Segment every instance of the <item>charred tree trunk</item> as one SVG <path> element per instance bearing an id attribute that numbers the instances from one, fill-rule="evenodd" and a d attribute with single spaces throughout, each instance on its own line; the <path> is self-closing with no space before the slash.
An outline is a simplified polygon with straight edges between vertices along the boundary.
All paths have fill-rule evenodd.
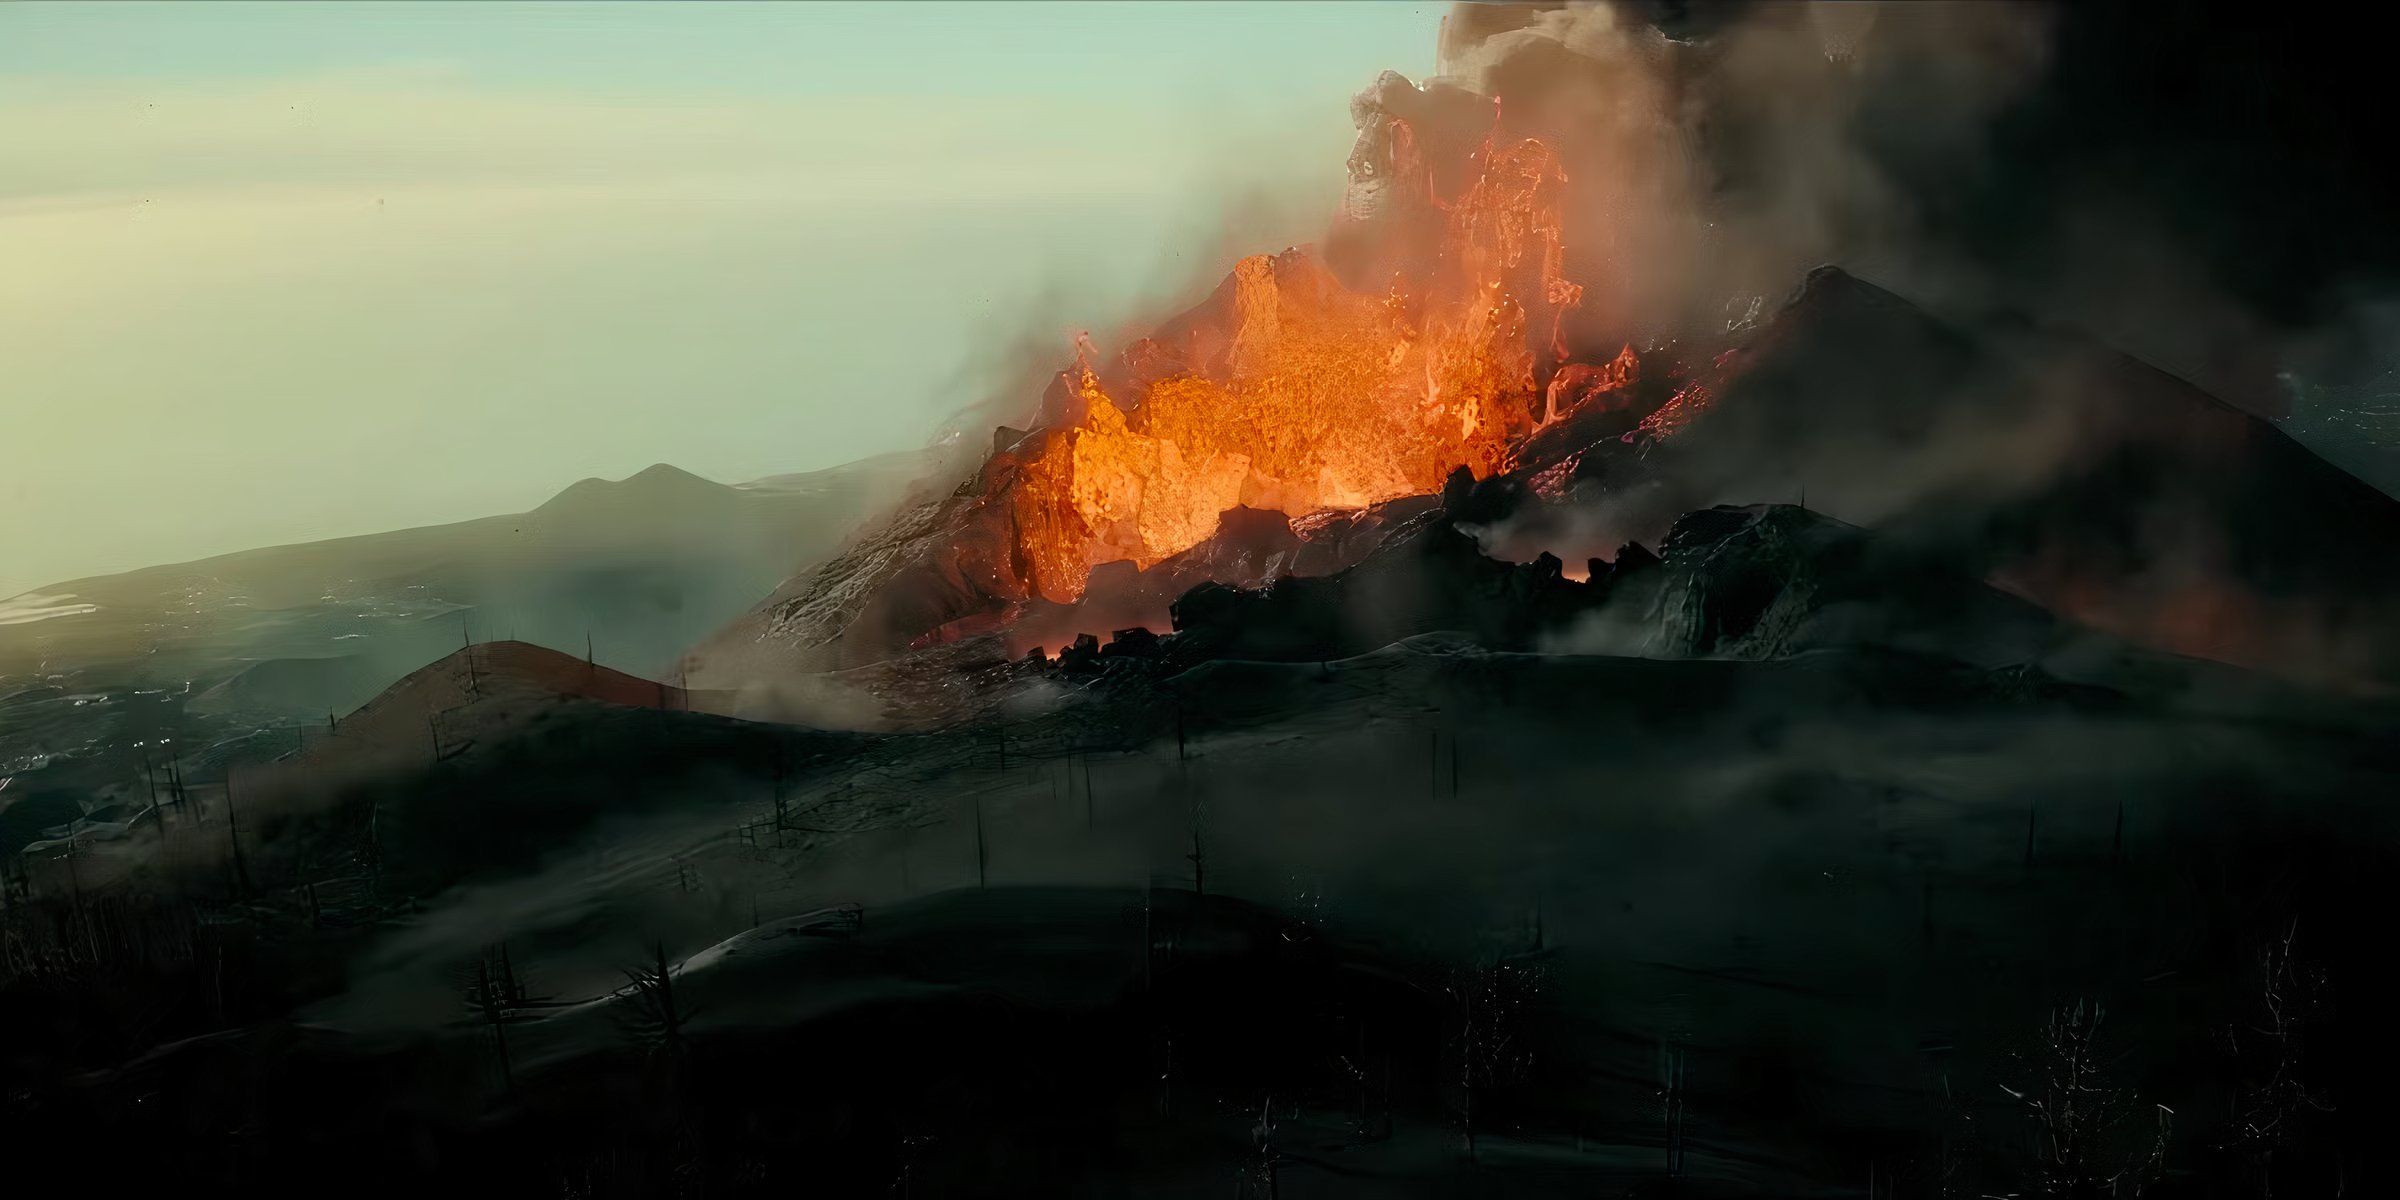
<path id="1" fill-rule="evenodd" d="M 226 813 L 233 879 L 237 899 L 245 899 L 253 893 L 253 883 L 241 845 L 231 770 L 229 766 L 225 784 Z"/>
<path id="2" fill-rule="evenodd" d="M 988 857 L 981 794 L 977 793 L 973 798 L 974 818 L 975 854 L 979 889 L 986 888 L 988 881 L 987 877 Z"/>

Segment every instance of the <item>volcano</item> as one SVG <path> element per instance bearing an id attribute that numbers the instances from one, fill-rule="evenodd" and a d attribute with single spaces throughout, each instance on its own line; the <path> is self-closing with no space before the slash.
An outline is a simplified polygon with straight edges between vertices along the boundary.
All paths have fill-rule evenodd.
<path id="1" fill-rule="evenodd" d="M 1425 551 L 1429 521 L 1443 531 L 1441 561 L 1550 562 L 1562 577 L 1603 578 L 1626 552 L 1645 559 L 1684 514 L 1719 504 L 1793 503 L 1881 533 L 1894 552 L 1959 579 L 1976 580 L 2131 643 L 2309 678 L 2369 682 L 2400 676 L 2400 631 L 2380 601 L 2400 579 L 2400 503 L 2320 460 L 2267 423 L 2079 333 L 2018 318 L 1949 321 L 1830 266 L 1813 272 L 1769 320 L 1720 346 L 1625 348 L 1603 360 L 1525 351 L 1508 385 L 1470 394 L 1498 418 L 1448 447 L 1466 455 L 1433 480 L 1399 449 L 1360 460 L 1394 468 L 1384 488 L 1345 494 L 1346 506 L 1273 488 L 1238 452 L 1211 450 L 1220 473 L 1193 472 L 1182 445 L 1220 445 L 1205 430 L 1160 438 L 1115 406 L 1111 387 L 1171 406 L 1210 385 L 1173 373 L 1144 384 L 1132 365 L 1156 359 L 1155 339 L 1127 350 L 1114 383 L 1080 355 L 1050 393 L 1051 424 L 996 433 L 993 454 L 958 487 L 905 508 L 700 648 L 688 670 L 707 687 L 740 687 L 747 672 L 867 671 L 939 650 L 947 662 L 995 663 L 1128 629 L 1172 632 L 1178 600 L 1204 584 L 1252 590 L 1390 564 Z M 1274 287 L 1246 311 L 1269 320 L 1296 279 L 1304 296 L 1343 295 L 1312 257 L 1295 251 L 1246 264 L 1208 304 L 1174 324 L 1170 340 L 1204 345 L 1249 287 Z M 1389 600 L 1351 615 L 1352 630 L 1323 625 L 1301 658 L 1360 652 L 1359 628 L 1399 637 L 1443 626 L 1392 614 Z M 1294 461 L 1332 462 L 1346 427 L 1303 423 L 1287 442 Z M 1211 393 L 1237 435 L 1258 427 L 1233 393 Z M 1424 414 L 1423 395 L 1386 396 L 1405 417 Z M 1213 478 L 1200 500 L 1185 485 Z"/>
<path id="2" fill-rule="evenodd" d="M 705 680 L 761 648 L 779 669 L 858 667 L 896 652 L 1014 629 L 1008 648 L 1017 652 L 1102 625 L 1158 625 L 1170 593 L 1203 581 L 1260 583 L 1288 573 L 1321 574 L 1354 564 L 1395 520 L 1418 510 L 1457 472 L 1483 480 L 1551 462 L 1523 454 L 1534 435 L 1600 412 L 1631 426 L 1668 397 L 1634 398 L 1645 371 L 1672 379 L 1683 372 L 1673 351 L 1644 356 L 1572 322 L 1585 290 L 1571 275 L 1562 214 L 1571 182 L 1556 150 L 1502 120 L 1498 103 L 1443 84 L 1426 90 L 1388 73 L 1353 106 L 1361 137 L 1350 161 L 1351 196 L 1322 253 L 1304 247 L 1242 259 L 1207 300 L 1105 358 L 1086 339 L 1046 392 L 1029 430 L 999 429 L 983 464 L 951 493 L 923 500 L 827 568 L 788 586 L 755 621 L 704 646 L 689 669 Z"/>
<path id="3" fill-rule="evenodd" d="M 2327 465 L 2261 419 L 2038 313 L 1938 314 L 1830 265 L 1794 281 L 1783 305 L 1712 323 L 1639 308 L 1658 268 L 1634 251 L 1633 167 L 1657 165 L 1649 150 L 1591 126 L 1534 38 L 1474 86 L 1385 73 L 1353 100 L 1347 192 L 1321 244 L 1242 258 L 1208 297 L 1144 335 L 1105 351 L 1083 336 L 1022 424 L 994 429 L 984 452 L 695 648 L 682 668 L 695 687 L 729 693 L 802 675 L 848 672 L 872 692 L 890 675 L 948 677 L 1134 629 L 1170 634 L 1176 600 L 1202 584 L 1254 589 L 1358 568 L 1415 521 L 1447 520 L 1491 558 L 1528 565 L 1547 553 L 1578 579 L 1626 545 L 1657 546 L 1682 514 L 1719 505 L 1796 504 L 1884 534 L 1949 571 L 2147 647 L 2322 679 L 2383 680 L 2400 673 L 2400 638 L 2382 603 L 2400 566 L 2393 499 Z"/>
<path id="4" fill-rule="evenodd" d="M 9 1131 L 118 1185 L 318 1196 L 335 1180 L 401 1194 L 1044 1196 L 1835 1196 L 2249 1197 L 2358 1195 L 2396 1118 L 2388 884 L 2399 864 L 2399 501 L 2317 458 L 2246 396 L 2153 366 L 2073 288 L 2114 265 L 1949 287 L 1924 229 L 2017 193 L 1944 172 L 1954 145 L 2018 166 L 2055 160 L 1980 138 L 2042 46 L 2015 5 L 1461 5 L 1444 25 L 1442 78 L 1382 75 L 1355 98 L 1346 190 L 1318 242 L 1246 256 L 1141 337 L 1060 339 L 1049 385 L 917 456 L 727 489 L 662 466 L 492 522 L 217 560 L 19 604 L 41 676 L 0 702 L 41 751 L 1 763 L 0 978 L 0 1087 Z M 189 620 L 188 596 L 324 598 L 313 619 L 384 620 L 342 582 L 496 609 L 494 592 L 439 591 L 466 566 L 580 600 L 567 633 L 490 642 L 444 620 L 439 660 L 301 727 L 245 728 L 246 711 L 327 683 L 287 662 L 187 671 L 228 636 Z M 611 669 L 583 620 L 613 595 L 660 638 L 717 629 L 659 680 Z M 132 618 L 185 630 L 135 647 L 184 688 L 83 689 L 95 632 Z M 2177 79 L 2193 47 L 2143 17 L 2141 50 L 2098 56 L 2141 88 Z M 2003 132 L 2106 121 L 2068 87 Z M 1897 136 L 1933 185 L 1873 175 L 1871 136 Z M 2208 94 L 2273 107 L 2245 73 L 2210 71 Z M 695 586 L 710 542 L 740 543 L 720 589 Z M 2243 232 L 2262 261 L 2303 239 L 2272 225 Z M 873 514 L 826 558 L 828 522 Z M 2216 22 L 2272 45 L 2271 22 Z"/>

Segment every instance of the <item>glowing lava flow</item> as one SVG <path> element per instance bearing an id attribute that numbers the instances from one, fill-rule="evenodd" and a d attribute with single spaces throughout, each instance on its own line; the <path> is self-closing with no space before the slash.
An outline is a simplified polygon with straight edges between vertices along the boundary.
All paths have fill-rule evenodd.
<path id="1" fill-rule="evenodd" d="M 1218 294 L 1214 319 L 1128 348 L 1124 396 L 1112 396 L 1085 352 L 1067 373 L 1064 417 L 1027 457 L 1015 502 L 1019 560 L 1033 592 L 1057 602 L 1076 599 L 1092 566 L 1125 558 L 1144 568 L 1210 537 L 1222 512 L 1239 505 L 1297 515 L 1435 491 L 1460 464 L 1485 477 L 1502 467 L 1510 446 L 1550 415 L 1543 382 L 1558 363 L 1558 321 L 1581 299 L 1582 287 L 1563 276 L 1560 214 L 1565 178 L 1554 152 L 1531 139 L 1478 151 L 1479 177 L 1448 209 L 1437 268 L 1421 285 L 1398 279 L 1383 297 L 1351 291 L 1303 250 L 1244 259 Z"/>

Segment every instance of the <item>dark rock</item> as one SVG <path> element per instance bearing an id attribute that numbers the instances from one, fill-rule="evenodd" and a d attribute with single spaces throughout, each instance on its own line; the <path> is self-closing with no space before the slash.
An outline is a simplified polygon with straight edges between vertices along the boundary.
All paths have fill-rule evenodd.
<path id="1" fill-rule="evenodd" d="M 1228 624 L 1242 603 L 1243 591 L 1230 585 L 1211 581 L 1196 586 L 1170 605 L 1171 625 L 1174 630 L 1181 631 Z"/>
<path id="2" fill-rule="evenodd" d="M 1430 513 L 1442 511 L 1440 495 L 1426 495 L 1400 498 L 1359 510 L 1322 512 L 1293 522 L 1294 531 L 1303 541 L 1291 563 L 1290 574 L 1307 576 L 1325 576 L 1358 563 L 1375 550 L 1391 532 Z"/>
<path id="3" fill-rule="evenodd" d="M 1099 651 L 1103 657 L 1155 657 L 1158 651 L 1159 636 L 1148 628 L 1138 626 L 1114 631 L 1110 643 Z"/>
<path id="4" fill-rule="evenodd" d="M 1098 670 L 1101 656 L 1100 645 L 1095 634 L 1077 634 L 1072 643 L 1062 650 L 1057 660 L 1056 667 L 1061 673 L 1076 674 Z"/>
<path id="5" fill-rule="evenodd" d="M 1638 543 L 1629 542 L 1620 547 L 1614 562 L 1597 558 L 1589 559 L 1587 565 L 1587 585 L 1603 590 L 1612 589 L 1625 580 L 1660 565 L 1660 559 Z"/>
<path id="6" fill-rule="evenodd" d="M 1442 509 L 1452 522 L 1476 525 L 1488 525 L 1504 520 L 1518 512 L 1531 498 L 1531 492 L 1524 481 L 1512 475 L 1499 475 L 1475 481 L 1465 467 L 1453 471 L 1445 483 Z"/>
<path id="7" fill-rule="evenodd" d="M 1511 648 L 1527 647 L 1541 628 L 1572 616 L 1598 594 L 1592 588 L 1564 580 L 1559 560 L 1546 554 L 1534 564 L 1516 565 L 1490 559 L 1448 520 L 1428 515 L 1395 531 L 1374 553 L 1354 567 L 1325 578 L 1285 578 L 1264 589 L 1238 589 L 1210 583 L 1185 594 L 1172 608 L 1178 636 L 1212 656 L 1298 662 L 1347 657 L 1429 631 L 1454 630 L 1483 645 Z"/>
<path id="8" fill-rule="evenodd" d="M 1678 521 L 1666 541 L 1662 589 L 1655 607 L 1660 653 L 1757 658 L 1835 647 L 1877 646 L 1942 656 L 1989 668 L 2028 661 L 2047 653 L 2073 634 L 2035 606 L 1857 527 L 1791 505 L 1760 505 L 1697 510 Z"/>
<path id="9" fill-rule="evenodd" d="M 1446 478 L 1441 493 L 1442 510 L 1459 520 L 1467 508 L 1477 482 L 1471 469 L 1463 465 L 1454 468 Z"/>

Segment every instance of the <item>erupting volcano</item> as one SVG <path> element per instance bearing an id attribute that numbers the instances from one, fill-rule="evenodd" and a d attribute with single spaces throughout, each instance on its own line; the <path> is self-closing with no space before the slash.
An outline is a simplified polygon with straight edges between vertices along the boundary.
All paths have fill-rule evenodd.
<path id="1" fill-rule="evenodd" d="M 290 466 L 227 503 L 377 512 L 385 486 L 516 489 L 554 455 L 840 453 L 919 420 L 923 444 L 844 465 L 723 485 L 667 465 L 575 484 L 530 512 L 220 555 L 0 595 L 0 1029 L 0 1131 L 112 1194 L 668 1195 L 1424 1197 L 2000 1196 L 2177 1200 L 2366 1195 L 2400 1111 L 2389 910 L 2400 826 L 2400 423 L 2358 442 L 2400 382 L 2400 187 L 2362 186 L 2390 161 L 2380 49 L 2321 14 L 2157 13 L 2127 5 L 1463 0 L 1428 58 L 1401 49 L 1415 5 L 780 7 L 689 22 L 640 4 L 524 29 L 478 5 L 452 48 L 411 8 L 405 44 L 474 70 L 380 81 L 377 18 L 331 42 L 315 17 L 272 37 L 304 74 L 186 72 L 162 26 L 48 112 L 0 231 L 103 247 L 92 262 L 46 251 L 0 324 L 38 469 L 5 511 L 32 530 L 69 512 L 106 557 L 109 477 L 51 468 L 49 437 L 72 427 L 166 502 L 226 500 L 188 478 L 270 422 Z M 1246 166 L 1325 134 L 1324 154 L 1251 194 L 1323 203 L 1206 261 L 1189 291 L 1102 339 L 1047 325 L 1028 376 L 935 378 L 931 357 L 971 336 L 977 266 L 1081 273 L 1084 305 L 1158 248 L 1108 240 L 1189 205 L 1181 109 L 1220 132 L 1278 121 Z M 368 464 L 338 435 L 443 427 L 371 393 L 313 400 L 376 369 L 467 396 L 500 424 Z M 354 304 L 307 272 L 222 271 L 243 214 L 322 253 L 362 221 Z M 103 58 L 130 20 L 21 4 L 17 65 Z M 397 289 L 551 273 L 521 337 Z M 148 388 L 117 359 L 141 344 L 178 420 L 128 428 Z M 192 315 L 127 339 L 115 300 Z M 1341 115 L 1333 98 L 1395 51 L 1432 75 L 1377 74 Z M 2221 389 L 2272 368 L 2290 409 Z M 356 141 L 338 178 L 303 168 Z"/>
<path id="2" fill-rule="evenodd" d="M 1321 245 L 1243 258 L 1202 302 L 1108 354 L 1082 336 L 1024 429 L 1001 427 L 970 477 L 904 511 L 771 601 L 754 636 L 729 630 L 730 678 L 754 678 L 760 649 L 801 671 L 864 666 L 903 652 L 999 633 L 1010 657 L 1137 625 L 1164 633 L 1174 598 L 1203 582 L 1250 586 L 1348 569 L 1447 491 L 1490 485 L 1495 495 L 1562 495 L 1621 450 L 1637 454 L 1673 429 L 1642 422 L 1672 400 L 1701 397 L 1674 347 L 1631 335 L 1617 275 L 1623 239 L 1594 216 L 1616 210 L 1607 157 L 1542 115 L 1443 78 L 1421 85 L 1388 71 L 1354 98 L 1346 194 Z M 715 678 L 716 647 L 702 647 L 695 669 Z"/>
<path id="3" fill-rule="evenodd" d="M 1124 350 L 1114 371 L 1102 373 L 1087 342 L 1052 392 L 1014 500 L 1016 551 L 1028 590 L 1055 603 L 1078 599 L 1092 566 L 1127 559 L 1143 570 L 1210 537 L 1224 512 L 1239 506 L 1301 516 L 1435 491 L 1459 465 L 1485 477 L 1506 467 L 1513 445 L 1587 391 L 1558 396 L 1545 390 L 1566 357 L 1560 323 L 1584 290 L 1565 274 L 1560 210 L 1568 180 L 1556 154 L 1539 140 L 1486 141 L 1473 152 L 1473 183 L 1455 198 L 1437 197 L 1405 125 L 1397 125 L 1398 181 L 1443 213 L 1439 244 L 1422 276 L 1399 270 L 1381 295 L 1352 290 L 1306 249 L 1246 258 L 1204 306 Z"/>
<path id="4" fill-rule="evenodd" d="M 1427 524 L 1543 578 L 1614 579 L 1628 543 L 1659 546 L 1682 515 L 1719 504 L 1796 503 L 1845 521 L 1883 527 L 1924 554 L 2146 644 L 2244 662 L 2324 659 L 2236 625 L 2305 630 L 2352 624 L 2358 581 L 2308 563 L 2269 571 L 2208 613 L 2289 612 L 2284 620 L 2213 619 L 2199 636 L 2160 616 L 2228 564 L 2277 560 L 2281 525 L 2378 507 L 2341 481 L 2279 523 L 2240 480 L 2276 478 L 2279 497 L 2315 475 L 2252 417 L 2128 367 L 2110 352 L 2033 322 L 1956 328 L 1836 269 L 1786 273 L 1782 232 L 1733 221 L 1696 165 L 1710 131 L 1681 125 L 1673 80 L 1702 85 L 1711 59 L 1642 31 L 1520 15 L 1535 25 L 1484 33 L 1463 71 L 1418 83 L 1387 71 L 1354 97 L 1346 192 L 1319 244 L 1241 258 L 1207 298 L 1121 347 L 1082 338 L 1035 407 L 947 466 L 938 483 L 687 656 L 689 675 L 718 690 L 872 665 L 874 705 L 930 721 L 975 708 L 964 674 L 1118 634 L 1182 629 L 1203 584 L 1314 597 L 1323 617 L 1405 637 L 1410 621 L 1384 619 L 1454 585 L 1499 588 L 1493 611 L 1521 605 L 1513 584 L 1435 546 L 1434 585 L 1411 575 L 1335 614 L 1318 582 L 1427 550 Z M 1599 60 L 1556 40 L 1562 27 L 1598 36 Z M 1425 620 L 1467 619 L 1469 609 L 1434 607 Z"/>

